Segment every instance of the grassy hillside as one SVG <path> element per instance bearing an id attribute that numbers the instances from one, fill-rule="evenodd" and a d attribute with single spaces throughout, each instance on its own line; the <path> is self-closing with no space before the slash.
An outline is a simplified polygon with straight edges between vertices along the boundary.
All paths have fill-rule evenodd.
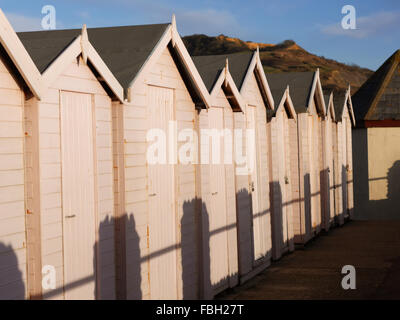
<path id="1" fill-rule="evenodd" d="M 231 53 L 254 50 L 259 46 L 260 56 L 266 73 L 279 72 L 312 71 L 319 67 L 322 83 L 324 88 L 338 91 L 345 89 L 350 82 L 352 89 L 353 94 L 372 73 L 372 71 L 355 65 L 349 65 L 338 62 L 334 60 L 312 54 L 308 52 L 299 46 L 292 40 L 287 40 L 279 44 L 271 44 L 248 42 L 236 38 L 232 38 L 222 35 L 215 37 L 211 37 L 204 35 L 193 35 L 182 38 L 191 55 L 205 55 Z"/>

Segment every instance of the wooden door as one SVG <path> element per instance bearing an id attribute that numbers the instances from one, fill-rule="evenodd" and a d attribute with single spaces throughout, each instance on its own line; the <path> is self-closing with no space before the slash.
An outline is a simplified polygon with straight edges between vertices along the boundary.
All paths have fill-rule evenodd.
<path id="1" fill-rule="evenodd" d="M 311 218 L 312 228 L 317 228 L 318 222 L 318 195 L 320 191 L 319 188 L 318 178 L 319 172 L 319 161 L 318 138 L 318 127 L 319 125 L 318 120 L 315 116 L 311 116 L 310 120 L 311 124 L 309 132 L 310 158 L 310 178 L 311 204 Z"/>
<path id="2" fill-rule="evenodd" d="M 348 173 L 348 164 L 347 160 L 348 156 L 347 143 L 347 128 L 348 124 L 347 122 L 347 118 L 343 117 L 342 122 L 342 128 L 341 126 L 342 132 L 341 131 L 342 137 L 342 165 L 341 169 L 342 183 L 342 188 L 343 210 L 343 216 L 347 218 L 348 210 L 348 187 L 347 183 L 348 183 L 347 179 Z"/>
<path id="3" fill-rule="evenodd" d="M 224 140 L 220 137 L 219 144 L 210 143 L 210 180 L 211 202 L 211 209 L 209 213 L 210 233 L 210 260 L 211 284 L 215 292 L 225 289 L 228 284 L 229 276 L 228 240 L 227 219 L 225 180 L 226 182 L 224 159 Z M 209 128 L 213 130 L 217 130 L 222 133 L 224 126 L 223 108 L 209 108 Z M 218 152 L 220 157 L 215 157 Z M 219 158 L 219 163 L 213 163 L 218 161 Z"/>
<path id="4" fill-rule="evenodd" d="M 252 162 L 252 170 L 249 176 L 249 189 L 251 194 L 252 202 L 253 228 L 253 235 L 254 259 L 256 260 L 263 257 L 266 253 L 266 246 L 265 239 L 267 231 L 267 227 L 265 221 L 267 216 L 262 211 L 261 199 L 262 199 L 260 184 L 261 183 L 260 174 L 259 145 L 257 119 L 257 110 L 255 106 L 251 106 L 249 105 L 247 109 L 247 128 L 254 130 L 254 144 L 255 150 L 252 152 L 247 152 L 247 156 L 254 154 L 248 159 L 248 163 Z"/>
<path id="5" fill-rule="evenodd" d="M 351 218 L 353 214 L 354 205 L 353 184 L 353 171 L 352 148 L 352 126 L 350 118 L 346 118 L 347 127 L 346 128 L 346 143 L 347 155 L 346 159 L 347 167 L 347 207 L 348 213 L 350 217 Z"/>
<path id="6" fill-rule="evenodd" d="M 96 264 L 95 257 L 95 181 L 93 120 L 92 115 L 93 111 L 91 95 L 71 92 L 61 92 L 61 151 L 62 173 L 62 192 L 64 251 L 64 291 L 65 299 L 95 299 L 95 268 Z"/>
<path id="7" fill-rule="evenodd" d="M 178 299 L 177 280 L 177 242 L 176 227 L 177 221 L 175 200 L 175 177 L 174 164 L 148 164 L 148 197 L 149 227 L 148 235 L 149 247 L 149 271 L 150 299 Z M 150 86 L 148 88 L 148 111 L 149 129 L 161 129 L 168 137 L 168 131 L 169 121 L 174 120 L 174 97 L 172 89 Z"/>
<path id="8" fill-rule="evenodd" d="M 282 189 L 282 196 L 283 218 L 283 245 L 285 250 L 290 248 L 289 247 L 290 242 L 293 237 L 292 205 L 291 200 L 291 185 L 290 162 L 290 144 L 289 125 L 289 121 L 288 116 L 286 110 L 283 110 L 282 123 L 282 144 L 283 148 L 282 157 L 280 160 L 283 165 L 283 171 L 280 177 L 282 179 L 281 183 Z"/>

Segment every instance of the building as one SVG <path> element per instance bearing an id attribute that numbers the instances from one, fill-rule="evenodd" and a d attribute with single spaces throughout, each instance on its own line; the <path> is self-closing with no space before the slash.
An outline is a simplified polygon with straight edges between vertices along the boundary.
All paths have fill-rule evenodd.
<path id="1" fill-rule="evenodd" d="M 354 181 L 354 203 L 355 207 L 354 218 L 359 219 L 398 219 L 400 216 L 397 209 L 400 201 L 397 196 L 399 189 L 398 185 L 400 152 L 399 140 L 400 134 L 400 50 L 398 50 L 389 57 L 373 75 L 362 85 L 352 97 L 356 126 L 352 133 L 353 137 Z"/>

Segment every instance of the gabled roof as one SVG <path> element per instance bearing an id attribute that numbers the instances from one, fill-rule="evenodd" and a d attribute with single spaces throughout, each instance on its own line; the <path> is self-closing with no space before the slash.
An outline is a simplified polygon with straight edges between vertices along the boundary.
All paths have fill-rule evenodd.
<path id="1" fill-rule="evenodd" d="M 291 114 L 289 116 L 295 120 L 296 122 L 296 114 L 292 100 L 290 94 L 290 90 L 289 86 L 287 86 L 280 98 L 277 96 L 273 98 L 276 102 L 274 113 L 275 116 L 280 110 L 282 108 L 288 107 L 287 111 Z"/>
<path id="2" fill-rule="evenodd" d="M 267 80 L 265 74 L 262 64 L 259 52 L 259 48 L 257 46 L 257 50 L 254 52 L 244 78 L 239 89 L 240 93 L 244 94 L 247 87 L 246 83 L 247 84 L 252 75 L 254 75 L 258 84 L 258 88 L 260 89 L 263 100 L 268 112 L 274 110 L 275 106 L 274 98 L 273 97 Z"/>
<path id="3" fill-rule="evenodd" d="M 211 91 L 221 72 L 225 65 L 226 58 L 229 60 L 229 70 L 232 77 L 238 90 L 240 90 L 244 79 L 253 56 L 253 52 L 242 52 L 238 53 L 221 55 L 197 56 L 191 56 L 208 90 Z"/>
<path id="4" fill-rule="evenodd" d="M 316 83 L 318 75 L 318 71 L 314 72 L 292 72 L 274 73 L 270 73 L 266 74 L 267 79 L 273 96 L 275 101 L 275 97 L 281 97 L 287 86 L 289 86 L 290 90 L 290 95 L 293 102 L 296 113 L 301 113 L 308 112 L 310 101 L 311 96 L 320 85 Z"/>
<path id="5" fill-rule="evenodd" d="M 132 98 L 131 89 L 143 80 L 146 73 L 153 65 L 167 47 L 171 49 L 171 54 L 189 89 L 196 105 L 208 107 L 210 96 L 181 39 L 176 27 L 175 16 L 173 16 L 171 23 L 162 24 L 98 28 L 88 28 L 88 36 L 93 47 L 123 88 L 124 95 L 130 102 Z M 20 37 L 33 57 L 35 62 L 43 74 L 49 67 L 78 36 L 79 30 L 75 29 L 60 30 L 18 33 Z"/>
<path id="6" fill-rule="evenodd" d="M 400 120 L 400 70 L 399 66 L 400 62 L 400 50 L 397 50 L 394 54 L 385 61 L 381 66 L 357 91 L 352 98 L 354 105 L 354 111 L 358 126 L 362 126 L 364 120 Z"/>
<path id="7" fill-rule="evenodd" d="M 258 48 L 255 52 L 243 52 L 221 55 L 197 56 L 192 56 L 194 62 L 208 90 L 211 92 L 215 84 L 220 76 L 227 59 L 229 62 L 229 72 L 232 77 L 235 84 L 241 94 L 244 89 L 246 80 L 248 79 L 248 75 L 256 71 L 257 81 L 259 82 L 262 96 L 268 107 L 272 109 L 274 108 L 274 101 L 269 88 L 259 56 Z"/>
<path id="8" fill-rule="evenodd" d="M 130 84 L 170 24 L 154 24 L 152 25 L 128 26 L 97 28 L 88 28 L 87 30 L 90 41 L 103 60 L 120 83 L 126 89 Z M 17 34 L 27 50 L 42 74 L 56 58 L 72 43 L 74 39 L 80 35 L 82 29 L 70 29 L 68 30 L 58 30 L 27 32 L 21 32 Z"/>
<path id="9" fill-rule="evenodd" d="M 33 94 L 39 99 L 41 98 L 41 77 L 39 72 L 20 40 L 14 31 L 12 27 L 4 14 L 0 8 L 0 45 L 5 51 L 9 57 L 23 79 Z"/>
<path id="10" fill-rule="evenodd" d="M 334 122 L 336 118 L 335 106 L 333 102 L 333 93 L 331 90 L 330 92 L 324 91 L 324 100 L 326 108 L 326 115 L 329 116 L 329 114 Z"/>
<path id="11" fill-rule="evenodd" d="M 350 118 L 354 126 L 356 124 L 356 120 L 354 115 L 353 108 L 352 99 L 351 97 L 350 84 L 347 89 L 338 93 L 335 94 L 334 99 L 335 118 L 336 122 L 342 121 L 343 114 L 345 107 L 346 109 L 347 107 Z"/>
<path id="12" fill-rule="evenodd" d="M 216 95 L 219 88 L 223 88 L 229 101 L 233 101 L 243 113 L 245 110 L 245 104 L 234 79 L 231 73 L 231 62 L 226 55 L 212 55 L 210 56 L 198 56 L 194 57 L 193 61 L 213 99 Z M 244 68 L 238 67 L 234 68 L 237 77 L 238 75 L 238 70 L 243 70 L 240 72 L 246 73 Z M 233 60 L 243 62 L 243 56 L 238 60 Z M 230 94 L 227 94 L 226 90 L 230 90 Z M 235 55 L 235 59 L 239 57 Z M 245 66 L 241 63 L 241 67 Z M 246 66 L 246 71 L 247 69 L 248 63 Z"/>

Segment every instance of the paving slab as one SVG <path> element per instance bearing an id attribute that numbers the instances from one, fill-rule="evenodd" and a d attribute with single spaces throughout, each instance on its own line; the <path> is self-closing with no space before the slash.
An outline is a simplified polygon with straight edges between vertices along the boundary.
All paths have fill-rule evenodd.
<path id="1" fill-rule="evenodd" d="M 222 293 L 216 299 L 269 299 L 273 300 L 288 299 L 302 300 L 307 299 L 338 299 L 342 300 L 355 299 L 400 299 L 400 221 L 351 221 L 340 227 L 334 228 L 329 231 L 318 236 L 301 249 L 284 256 L 258 275 L 242 285 Z M 343 265 L 351 265 L 355 267 L 356 273 L 356 289 L 343 290 L 341 283 L 344 276 L 341 272 Z"/>

